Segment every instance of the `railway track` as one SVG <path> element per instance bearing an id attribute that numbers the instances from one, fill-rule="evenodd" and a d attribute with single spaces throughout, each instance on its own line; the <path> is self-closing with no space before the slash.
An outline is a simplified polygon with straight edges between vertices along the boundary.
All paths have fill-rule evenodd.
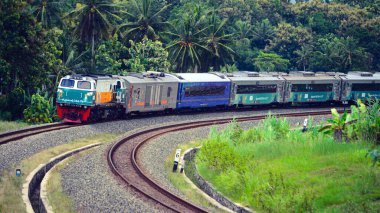
<path id="1" fill-rule="evenodd" d="M 61 123 L 55 123 L 51 124 L 24 129 L 8 132 L 1 134 L 0 135 L 0 145 L 3 145 L 13 141 L 19 140 L 23 138 L 43 133 L 58 130 L 69 128 L 77 126 L 78 125 L 72 125 Z"/>
<path id="2" fill-rule="evenodd" d="M 231 121 L 234 118 L 230 118 L 216 119 L 212 120 L 191 122 L 164 126 L 145 130 L 128 136 L 115 143 L 108 151 L 107 158 L 108 164 L 111 170 L 125 185 L 133 188 L 147 198 L 152 200 L 165 208 L 174 212 L 206 212 L 206 210 L 187 201 L 175 195 L 163 188 L 150 177 L 144 171 L 139 160 L 139 148 L 152 139 L 168 133 L 213 125 L 225 124 Z M 274 116 L 283 117 L 298 117 L 305 116 L 328 115 L 332 114 L 330 110 L 324 111 L 305 112 L 293 113 L 285 113 L 273 114 Z M 236 118 L 237 122 L 253 121 L 265 119 L 266 115 L 260 115 L 258 116 L 251 116 Z M 338 111 L 343 113 L 343 110 Z"/>

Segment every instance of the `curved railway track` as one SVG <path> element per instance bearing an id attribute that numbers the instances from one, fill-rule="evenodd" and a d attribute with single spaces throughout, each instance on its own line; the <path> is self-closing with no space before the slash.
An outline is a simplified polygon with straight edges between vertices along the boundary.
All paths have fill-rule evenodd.
<path id="1" fill-rule="evenodd" d="M 62 123 L 54 123 L 52 124 L 44 125 L 42 126 L 32 127 L 24 129 L 8 132 L 1 134 L 0 135 L 0 145 L 2 145 L 6 144 L 10 142 L 19 140 L 23 138 L 39 134 L 52 131 L 59 130 L 74 127 L 78 125 L 73 125 Z"/>
<path id="2" fill-rule="evenodd" d="M 187 201 L 175 195 L 163 188 L 144 172 L 139 159 L 139 148 L 152 139 L 167 133 L 213 125 L 224 124 L 229 122 L 234 118 L 227 118 L 202 121 L 197 121 L 185 123 L 169 125 L 145 130 L 135 133 L 124 138 L 114 144 L 108 151 L 107 158 L 108 164 L 111 170 L 125 185 L 133 188 L 142 194 L 142 196 L 146 197 L 174 212 L 206 212 L 206 210 Z M 295 113 L 284 113 L 274 114 L 275 116 L 282 117 L 299 117 L 304 116 L 331 115 L 331 110 L 326 111 L 303 112 Z M 266 115 L 260 115 L 258 116 L 251 116 L 236 118 L 236 122 L 252 121 L 265 119 Z"/>

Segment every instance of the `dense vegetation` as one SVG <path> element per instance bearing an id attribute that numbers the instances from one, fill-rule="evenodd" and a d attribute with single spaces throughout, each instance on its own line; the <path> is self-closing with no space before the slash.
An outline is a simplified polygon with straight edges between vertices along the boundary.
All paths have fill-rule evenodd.
<path id="1" fill-rule="evenodd" d="M 141 0 L 2 0 L 0 4 L 0 119 L 15 119 L 22 118 L 22 112 L 31 101 L 31 97 L 39 88 L 41 96 L 47 91 L 51 97 L 61 76 L 71 73 L 105 73 L 122 74 L 152 70 L 185 72 L 232 71 L 241 70 L 274 71 L 304 70 L 323 71 L 380 70 L 380 0 L 350 0 L 309 1 L 271 0 Z"/>
<path id="2" fill-rule="evenodd" d="M 320 132 L 318 126 L 313 127 L 313 122 L 309 122 L 309 131 L 302 133 L 301 129 L 292 129 L 286 119 L 280 119 L 270 116 L 257 127 L 244 131 L 234 121 L 225 129 L 219 132 L 214 128 L 210 133 L 209 138 L 204 141 L 196 160 L 200 174 L 214 185 L 221 192 L 235 201 L 248 206 L 258 211 L 275 212 L 379 212 L 380 206 L 377 201 L 380 197 L 380 172 L 378 164 L 379 155 L 376 144 L 380 143 L 379 121 L 380 113 L 380 107 L 378 103 L 374 103 L 368 107 L 362 104 L 358 107 L 352 106 L 353 113 L 338 117 L 342 122 L 337 122 L 336 118 L 331 119 Z M 333 132 L 338 129 L 343 136 L 337 141 Z M 332 129 L 324 134 L 323 130 Z M 340 125 L 344 121 L 348 125 Z"/>

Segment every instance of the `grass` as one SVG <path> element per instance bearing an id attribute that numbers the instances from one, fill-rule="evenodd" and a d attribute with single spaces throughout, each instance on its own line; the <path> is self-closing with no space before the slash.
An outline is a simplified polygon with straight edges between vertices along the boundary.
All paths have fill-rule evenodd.
<path id="1" fill-rule="evenodd" d="M 18 129 L 29 126 L 29 124 L 23 122 L 7 121 L 0 121 L 0 133 L 5 132 L 11 130 Z"/>
<path id="2" fill-rule="evenodd" d="M 357 142 L 353 143 L 337 143 L 329 136 L 319 133 L 316 128 L 312 128 L 306 134 L 299 131 L 290 131 L 290 126 L 286 120 L 270 118 L 262 123 L 260 127 L 244 131 L 235 123 L 230 124 L 225 130 L 220 132 L 212 130 L 208 139 L 204 141 L 196 160 L 200 174 L 207 180 L 219 191 L 236 202 L 240 203 L 260 212 L 303 212 L 307 211 L 326 212 L 357 212 L 380 211 L 380 169 L 371 167 L 371 159 L 364 157 L 370 145 L 366 143 Z"/>
<path id="3" fill-rule="evenodd" d="M 180 173 L 178 169 L 176 173 L 172 172 L 173 165 L 173 161 L 175 154 L 175 148 L 171 154 L 167 157 L 165 162 L 166 168 L 167 173 L 169 181 L 183 194 L 192 202 L 198 205 L 206 207 L 209 211 L 214 212 L 222 212 L 222 210 L 218 208 L 206 199 L 195 190 L 193 185 L 188 183 L 186 180 L 187 179 L 184 173 Z M 177 149 L 181 149 L 182 155 L 187 150 L 196 147 L 200 145 L 200 141 L 192 141 L 192 142 L 179 145 Z M 188 164 L 193 162 L 186 162 L 186 173 L 188 176 L 191 172 L 192 166 Z"/>
<path id="4" fill-rule="evenodd" d="M 58 155 L 71 150 L 91 144 L 95 143 L 104 142 L 110 142 L 118 136 L 117 134 L 100 134 L 92 137 L 80 139 L 74 141 L 70 143 L 47 149 L 28 158 L 23 160 L 17 168 L 20 168 L 23 173 L 21 177 L 15 177 L 15 168 L 9 171 L 5 171 L 0 177 L 0 212 L 25 212 L 25 207 L 22 198 L 22 186 L 25 181 L 25 178 L 39 165 L 45 163 L 52 158 Z M 59 206 L 60 202 L 58 199 L 58 204 L 54 203 L 51 203 L 52 206 Z M 57 183 L 61 181 L 52 179 L 50 180 Z M 64 192 L 58 196 L 65 197 Z M 59 190 L 59 186 L 57 189 Z"/>

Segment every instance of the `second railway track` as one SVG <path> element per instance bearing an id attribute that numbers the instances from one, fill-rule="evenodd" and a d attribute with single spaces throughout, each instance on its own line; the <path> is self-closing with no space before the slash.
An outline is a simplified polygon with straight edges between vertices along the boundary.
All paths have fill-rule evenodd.
<path id="1" fill-rule="evenodd" d="M 163 188 L 144 172 L 139 161 L 139 148 L 152 139 L 167 133 L 213 125 L 226 124 L 235 118 L 231 117 L 232 118 L 226 118 L 203 121 L 197 121 L 185 123 L 169 125 L 160 127 L 153 128 L 141 131 L 128 136 L 115 143 L 108 151 L 107 160 L 111 171 L 125 184 L 135 189 L 144 196 L 154 201 L 165 208 L 174 212 L 206 212 L 206 210 L 187 201 L 175 195 Z M 332 112 L 325 110 L 323 111 L 304 112 L 294 113 L 286 113 L 272 114 L 279 117 L 298 117 L 305 116 L 328 115 Z M 265 119 L 266 115 L 259 115 L 257 116 L 249 116 L 236 118 L 237 122 L 253 121 Z"/>
<path id="2" fill-rule="evenodd" d="M 77 126 L 78 125 L 72 125 L 61 123 L 55 123 L 51 124 L 23 129 L 4 133 L 0 134 L 0 145 L 2 145 L 6 144 L 10 142 L 19 140 L 23 138 L 39 134 L 47 132 L 65 129 Z"/>

